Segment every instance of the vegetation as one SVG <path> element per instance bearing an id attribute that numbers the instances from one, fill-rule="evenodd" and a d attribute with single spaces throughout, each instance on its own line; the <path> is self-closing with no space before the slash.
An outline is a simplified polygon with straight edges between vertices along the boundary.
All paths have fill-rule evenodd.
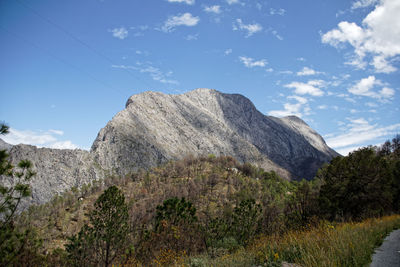
<path id="1" fill-rule="evenodd" d="M 241 164 L 229 156 L 188 157 L 181 161 L 171 162 L 148 171 L 143 170 L 121 177 L 110 177 L 56 197 L 50 202 L 40 206 L 33 206 L 26 212 L 13 219 L 13 226 L 19 234 L 32 229 L 41 237 L 41 242 L 31 242 L 34 238 L 26 242 L 34 260 L 28 263 L 33 266 L 107 266 L 118 264 L 124 266 L 166 266 L 171 265 L 210 266 L 278 266 L 284 261 L 295 263 L 305 266 L 360 266 L 368 262 L 374 247 L 378 245 L 387 233 L 400 226 L 400 216 L 379 217 L 399 213 L 400 187 L 400 137 L 398 136 L 378 148 L 369 147 L 358 150 L 345 157 L 339 157 L 320 169 L 315 179 L 289 182 L 272 173 L 247 163 Z M 10 265 L 27 265 L 16 261 Z M 10 258 L 21 258 L 19 252 Z"/>
<path id="2" fill-rule="evenodd" d="M 31 162 L 24 160 L 20 161 L 15 168 L 8 159 L 8 153 L 4 150 L 0 150 L 0 176 L 10 181 L 10 186 L 0 185 L 0 266 L 7 266 L 13 264 L 17 265 L 21 262 L 34 262 L 38 258 L 37 249 L 41 242 L 36 238 L 34 230 L 28 227 L 23 230 L 15 226 L 15 222 L 16 212 L 22 200 L 31 194 L 29 186 L 27 183 L 31 177 L 35 174 L 32 170 L 32 166 Z M 4 124 L 0 124 L 0 135 L 8 134 L 8 126 Z"/>
<path id="3" fill-rule="evenodd" d="M 280 266 L 284 262 L 294 263 L 303 266 L 319 266 L 323 267 L 336 266 L 366 266 L 371 260 L 371 256 L 375 247 L 379 246 L 386 235 L 396 228 L 400 228 L 400 215 L 394 215 L 375 219 L 370 219 L 357 223 L 337 223 L 322 222 L 317 226 L 309 229 L 300 231 L 294 230 L 289 231 L 282 235 L 275 235 L 263 236 L 254 241 L 247 249 L 242 249 L 230 254 L 226 254 L 220 257 L 213 259 L 207 255 L 203 255 L 187 259 L 186 262 L 189 266 L 195 262 L 199 266 Z"/>
<path id="4" fill-rule="evenodd" d="M 66 250 L 71 264 L 75 266 L 103 266 L 108 267 L 117 257 L 121 255 L 125 248 L 127 243 L 129 230 L 128 219 L 128 210 L 123 193 L 115 186 L 111 186 L 97 199 L 94 205 L 94 209 L 89 213 L 90 226 L 86 223 L 77 235 L 69 238 L 69 242 L 66 246 Z"/>

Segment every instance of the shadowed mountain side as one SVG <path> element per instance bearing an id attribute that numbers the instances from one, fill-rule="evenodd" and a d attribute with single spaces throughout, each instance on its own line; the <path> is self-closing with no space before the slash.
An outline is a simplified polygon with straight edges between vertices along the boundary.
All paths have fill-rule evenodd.
<path id="1" fill-rule="evenodd" d="M 92 146 L 91 151 L 41 148 L 28 145 L 10 145 L 0 140 L 0 148 L 8 150 L 12 163 L 16 164 L 23 159 L 31 160 L 37 173 L 30 182 L 32 190 L 32 197 L 26 204 L 33 203 L 37 204 L 47 202 L 55 195 L 74 187 L 78 187 L 113 174 L 122 175 L 128 174 L 142 168 L 147 169 L 172 160 L 182 159 L 186 156 L 223 155 L 232 156 L 241 162 L 250 162 L 269 171 L 273 170 L 286 179 L 313 178 L 318 168 L 338 154 L 327 146 L 322 138 L 299 118 L 291 116 L 280 119 L 264 115 L 257 110 L 248 98 L 235 94 L 225 94 L 209 89 L 198 89 L 181 95 L 167 95 L 162 93 L 148 92 L 131 96 L 126 103 L 126 108 L 114 116 L 99 133 Z M 12 182 L 0 176 L 0 183 L 8 185 Z"/>
<path id="2" fill-rule="evenodd" d="M 162 93 L 148 92 L 133 96 L 127 101 L 126 108 L 115 116 L 100 132 L 91 149 L 100 165 L 114 170 L 120 174 L 125 174 L 140 168 L 146 168 L 160 164 L 170 160 L 180 159 L 190 154 L 195 156 L 211 154 L 220 155 L 230 155 L 242 162 L 251 162 L 267 170 L 273 170 L 287 179 L 312 178 L 319 166 L 338 154 L 326 146 L 322 138 L 297 117 L 288 117 L 281 119 L 265 116 L 256 109 L 250 100 L 241 95 L 221 93 L 215 90 L 205 89 L 198 89 L 181 95 L 167 95 Z"/>

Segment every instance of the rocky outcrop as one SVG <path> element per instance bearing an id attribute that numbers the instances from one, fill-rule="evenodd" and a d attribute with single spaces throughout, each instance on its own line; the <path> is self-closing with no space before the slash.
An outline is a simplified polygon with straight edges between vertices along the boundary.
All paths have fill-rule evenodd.
<path id="1" fill-rule="evenodd" d="M 181 95 L 170 95 L 154 92 L 147 92 L 129 97 L 124 110 L 115 115 L 99 133 L 93 144 L 90 152 L 81 150 L 65 150 L 42 148 L 26 145 L 11 146 L 0 139 L 0 149 L 7 149 L 14 164 L 23 159 L 31 160 L 37 173 L 30 182 L 33 194 L 30 203 L 43 203 L 50 200 L 53 196 L 73 187 L 79 187 L 94 180 L 103 178 L 110 174 L 124 175 L 142 168 L 147 169 L 171 160 L 180 159 L 188 155 L 230 155 L 242 162 L 250 162 L 268 170 L 273 170 L 288 179 L 312 178 L 320 166 L 338 154 L 327 146 L 322 138 L 303 121 L 293 116 L 278 118 L 263 115 L 254 106 L 249 99 L 237 94 L 225 94 L 211 89 L 197 89 Z M 0 177 L 0 183 L 7 184 L 13 182 Z"/>
<path id="2" fill-rule="evenodd" d="M 33 164 L 33 170 L 37 174 L 31 178 L 29 183 L 31 186 L 32 196 L 22 204 L 23 207 L 29 204 L 39 204 L 44 203 L 52 199 L 55 195 L 60 194 L 73 187 L 80 187 L 104 176 L 104 171 L 99 167 L 95 163 L 91 154 L 87 151 L 77 149 L 73 150 L 63 149 L 38 148 L 34 146 L 21 144 L 12 146 L 8 145 L 9 159 L 15 167 L 21 159 L 29 159 Z M 0 183 L 9 186 L 14 182 L 8 177 L 0 177 Z"/>
<path id="3" fill-rule="evenodd" d="M 148 92 L 133 96 L 128 99 L 125 109 L 117 114 L 99 133 L 91 149 L 96 161 L 108 169 L 112 169 L 117 173 L 122 175 L 140 168 L 146 168 L 160 164 L 169 160 L 179 159 L 187 155 L 205 155 L 209 154 L 222 155 L 230 155 L 243 162 L 251 162 L 267 170 L 274 170 L 284 177 L 289 179 L 312 178 L 316 171 L 322 164 L 338 154 L 327 146 L 322 138 L 299 118 L 292 116 L 281 119 L 263 115 L 254 106 L 250 100 L 241 95 L 233 94 L 224 94 L 215 90 L 205 89 L 198 89 L 182 95 L 170 95 L 154 92 Z"/>

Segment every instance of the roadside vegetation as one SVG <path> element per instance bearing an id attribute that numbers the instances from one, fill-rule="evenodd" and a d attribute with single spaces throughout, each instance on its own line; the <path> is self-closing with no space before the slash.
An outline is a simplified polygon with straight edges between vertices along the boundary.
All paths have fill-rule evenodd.
<path id="1" fill-rule="evenodd" d="M 348 156 L 335 158 L 331 163 L 322 167 L 312 181 L 286 181 L 273 172 L 267 172 L 248 163 L 243 164 L 228 156 L 216 157 L 212 155 L 197 158 L 189 156 L 180 161 L 171 162 L 148 171 L 143 170 L 121 177 L 113 176 L 101 181 L 96 181 L 79 189 L 74 188 L 44 205 L 34 206 L 17 216 L 13 210 L 18 206 L 19 199 L 28 196 L 29 192 L 24 183 L 2 188 L 1 203 L 11 203 L 0 210 L 2 223 L 1 234 L 1 266 L 212 266 L 279 266 L 284 262 L 296 263 L 302 266 L 362 266 L 369 261 L 373 250 L 391 230 L 400 226 L 399 212 L 400 194 L 400 136 L 379 147 L 367 147 L 354 152 Z M 0 165 L 9 169 L 1 174 L 23 178 L 25 182 L 32 175 L 29 164 L 16 167 L 10 166 L 5 151 Z M 23 189 L 19 195 L 18 187 Z"/>

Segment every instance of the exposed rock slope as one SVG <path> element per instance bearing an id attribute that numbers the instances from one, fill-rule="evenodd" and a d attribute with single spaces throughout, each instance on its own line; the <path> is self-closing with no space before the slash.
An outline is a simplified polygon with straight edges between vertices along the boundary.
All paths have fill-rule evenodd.
<path id="1" fill-rule="evenodd" d="M 13 146 L 8 145 L 8 149 L 9 157 L 13 165 L 17 165 L 20 160 L 25 159 L 29 159 L 33 164 L 33 169 L 37 174 L 31 178 L 30 182 L 32 193 L 32 197 L 26 201 L 23 206 L 27 204 L 40 204 L 51 200 L 54 195 L 59 194 L 73 187 L 79 187 L 94 180 L 104 176 L 103 172 L 94 162 L 91 154 L 87 151 L 77 149 L 73 150 L 63 149 L 38 148 L 34 146 L 21 144 Z M 0 177 L 1 184 L 9 185 L 13 182 L 7 177 Z"/>
<path id="2" fill-rule="evenodd" d="M 32 161 L 37 174 L 31 181 L 33 196 L 30 203 L 43 203 L 50 200 L 55 194 L 63 192 L 74 186 L 79 187 L 96 179 L 104 178 L 109 172 L 123 175 L 141 168 L 149 168 L 170 160 L 179 159 L 191 154 L 195 156 L 212 154 L 219 155 L 230 155 L 242 162 L 251 162 L 267 170 L 273 170 L 287 179 L 312 178 L 316 171 L 322 164 L 338 154 L 327 146 L 321 137 L 298 117 L 290 116 L 281 119 L 264 115 L 258 111 L 250 101 L 243 96 L 235 94 L 225 94 L 209 89 L 199 89 L 180 95 L 167 95 L 162 93 L 148 92 L 132 96 L 128 99 L 125 109 L 120 112 L 100 131 L 89 152 L 81 150 L 61 150 L 22 145 L 11 146 L 0 139 L 0 149 L 7 149 L 14 164 L 24 158 Z M 11 182 L 0 177 L 0 183 L 8 184 Z"/>
<path id="3" fill-rule="evenodd" d="M 230 155 L 241 161 L 254 163 L 268 170 L 274 170 L 286 178 L 312 178 L 320 165 L 338 154 L 328 147 L 320 136 L 299 118 L 292 116 L 281 119 L 267 116 L 260 113 L 248 99 L 243 96 L 235 94 L 224 94 L 215 90 L 205 89 L 198 89 L 182 95 L 166 95 L 162 93 L 148 92 L 133 96 L 127 101 L 125 109 L 117 114 L 99 133 L 91 149 L 96 161 L 107 169 L 111 169 L 120 174 L 124 174 L 142 167 L 147 168 L 174 159 L 178 159 L 190 154 L 196 155 L 219 154 Z"/>

